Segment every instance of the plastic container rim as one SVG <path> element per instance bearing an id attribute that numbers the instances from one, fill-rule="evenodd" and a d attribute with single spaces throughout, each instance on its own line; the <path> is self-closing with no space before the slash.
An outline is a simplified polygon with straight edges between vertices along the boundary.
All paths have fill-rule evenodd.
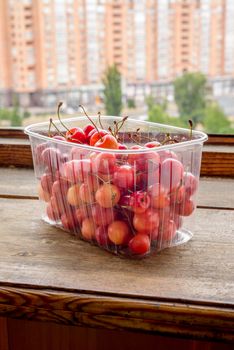
<path id="1" fill-rule="evenodd" d="M 32 128 L 49 125 L 49 122 L 43 122 L 39 123 L 35 123 L 28 126 L 23 130 L 27 135 L 47 141 L 54 142 L 54 143 L 68 146 L 73 147 L 81 148 L 83 149 L 108 153 L 125 154 L 147 153 L 153 150 L 158 150 L 156 151 L 164 150 L 170 148 L 179 148 L 183 146 L 198 144 L 203 144 L 208 138 L 207 134 L 203 132 L 195 130 L 192 131 L 192 135 L 197 135 L 201 137 L 190 140 L 168 145 L 164 145 L 156 147 L 151 148 L 133 149 L 122 150 L 116 149 L 110 149 L 97 147 L 84 144 L 72 143 L 68 143 L 67 141 L 52 139 L 48 136 L 42 135 L 38 133 L 31 130 Z M 170 125 L 150 122 L 146 121 L 138 121 L 137 119 L 137 123 L 140 124 L 155 126 L 158 126 L 162 128 L 168 127 L 176 131 L 183 131 L 190 132 L 190 129 L 175 127 Z M 80 120 L 85 120 L 87 117 L 72 117 L 74 118 L 69 118 L 62 120 L 65 122 L 70 122 Z M 111 116 L 102 116 L 102 119 L 110 119 L 108 118 L 122 119 L 121 117 Z M 127 121 L 136 122 L 136 120 L 129 117 Z M 59 120 L 52 121 L 56 124 L 59 124 Z M 96 119 L 98 117 L 92 117 Z"/>

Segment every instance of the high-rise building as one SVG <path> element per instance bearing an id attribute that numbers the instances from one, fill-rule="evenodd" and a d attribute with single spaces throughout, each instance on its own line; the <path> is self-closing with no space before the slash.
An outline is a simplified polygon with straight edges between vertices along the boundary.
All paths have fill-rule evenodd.
<path id="1" fill-rule="evenodd" d="M 212 79 L 230 77 L 234 77 L 234 0 L 228 0 L 38 0 L 0 0 L 0 103 L 4 103 L 4 98 L 10 100 L 13 93 L 18 93 L 23 104 L 55 104 L 58 94 L 72 100 L 72 96 L 78 97 L 82 93 L 83 98 L 93 97 L 100 91 L 103 74 L 108 66 L 116 64 L 122 75 L 126 86 L 150 87 L 156 84 L 166 84 L 186 71 L 201 71 Z"/>

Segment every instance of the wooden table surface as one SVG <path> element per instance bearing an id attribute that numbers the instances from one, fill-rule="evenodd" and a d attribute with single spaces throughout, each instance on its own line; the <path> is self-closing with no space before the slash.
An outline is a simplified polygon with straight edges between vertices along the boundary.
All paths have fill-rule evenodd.
<path id="1" fill-rule="evenodd" d="M 175 248 L 167 249 L 149 258 L 139 261 L 120 258 L 103 251 L 96 247 L 76 239 L 71 235 L 40 221 L 40 206 L 35 190 L 35 182 L 32 170 L 0 168 L 0 213 L 1 221 L 0 256 L 0 315 L 5 317 L 56 322 L 62 324 L 88 326 L 107 329 L 130 330 L 162 335 L 171 335 L 228 342 L 234 342 L 234 179 L 203 178 L 201 182 L 196 215 L 193 226 L 194 238 L 186 244 Z"/>

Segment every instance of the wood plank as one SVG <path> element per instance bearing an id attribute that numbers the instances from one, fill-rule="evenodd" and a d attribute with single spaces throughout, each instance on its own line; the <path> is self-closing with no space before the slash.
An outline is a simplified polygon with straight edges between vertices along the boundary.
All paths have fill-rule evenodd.
<path id="1" fill-rule="evenodd" d="M 85 327 L 64 326 L 51 323 L 47 323 L 9 319 L 8 326 L 10 337 L 10 350 L 17 350 L 72 350 L 76 349 L 81 350 L 109 350 L 110 348 L 113 350 L 130 350 L 128 349 L 141 350 L 143 349 L 152 350 L 158 349 L 163 350 L 220 350 L 221 345 L 223 350 L 229 350 L 233 349 L 232 344 L 228 344 L 200 341 L 185 339 L 171 338 L 148 334 L 143 334 L 134 332 L 123 332 L 111 330 L 96 329 Z"/>
<path id="2" fill-rule="evenodd" d="M 46 286 L 76 290 L 118 294 L 168 299 L 181 299 L 201 302 L 205 300 L 216 303 L 234 303 L 234 294 L 233 227 L 234 211 L 216 210 L 197 210 L 196 220 L 192 225 L 194 237 L 190 242 L 185 245 L 165 250 L 149 258 L 138 261 L 119 258 L 85 242 L 78 240 L 71 235 L 40 221 L 40 205 L 39 201 L 0 199 L 2 220 L 0 248 L 0 276 L 2 282 L 13 284 L 24 284 L 32 286 Z M 97 266 L 106 267 L 97 269 Z"/>
<path id="3" fill-rule="evenodd" d="M 234 290 L 233 231 L 234 211 L 198 210 L 196 222 L 193 226 L 194 239 L 185 245 L 165 250 L 151 257 L 140 261 L 123 259 L 111 255 L 85 242 L 79 241 L 69 234 L 42 222 L 39 218 L 40 206 L 38 201 L 0 199 L 2 225 L 1 229 L 0 252 L 0 314 L 10 317 L 88 326 L 99 328 L 131 330 L 204 339 L 234 341 Z"/>
<path id="4" fill-rule="evenodd" d="M 34 175 L 33 170 L 29 169 L 19 168 L 0 168 L 0 197 L 6 196 L 13 197 L 26 197 L 37 198 L 37 183 Z M 198 206 L 204 206 L 228 208 L 234 208 L 234 180 L 232 179 L 219 178 L 213 177 L 215 178 L 201 178 L 200 181 L 198 196 L 197 200 Z"/>

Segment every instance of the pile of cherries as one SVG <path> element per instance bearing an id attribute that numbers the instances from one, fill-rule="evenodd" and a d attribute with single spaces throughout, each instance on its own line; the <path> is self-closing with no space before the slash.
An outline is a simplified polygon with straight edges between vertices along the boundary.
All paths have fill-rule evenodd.
<path id="1" fill-rule="evenodd" d="M 51 119 L 49 131 L 49 141 L 35 145 L 34 156 L 34 162 L 41 172 L 39 188 L 39 196 L 46 204 L 46 219 L 51 223 L 58 225 L 64 229 L 74 233 L 84 240 L 92 242 L 109 251 L 129 256 L 144 256 L 155 250 L 171 245 L 172 241 L 176 239 L 177 230 L 182 226 L 182 217 L 191 215 L 194 210 L 193 196 L 197 189 L 198 181 L 196 177 L 185 169 L 177 154 L 170 150 L 160 149 L 161 143 L 156 140 L 149 140 L 141 145 L 137 144 L 135 136 L 128 135 L 128 144 L 121 143 L 119 131 L 126 121 L 126 117 L 107 130 L 98 127 L 88 115 L 91 122 L 83 128 L 77 127 L 61 132 Z M 51 126 L 56 127 L 56 133 L 51 134 Z M 61 124 L 65 127 L 59 116 L 60 103 L 58 110 L 58 114 Z M 65 142 L 61 143 L 56 140 L 65 141 L 69 143 L 68 147 Z M 124 151 L 120 153 L 113 151 L 118 149 Z M 78 147 L 77 144 L 92 147 Z"/>

